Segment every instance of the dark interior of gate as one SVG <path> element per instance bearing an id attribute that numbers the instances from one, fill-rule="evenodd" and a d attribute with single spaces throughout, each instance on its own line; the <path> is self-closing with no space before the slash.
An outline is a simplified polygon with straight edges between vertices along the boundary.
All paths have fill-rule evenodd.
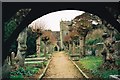
<path id="1" fill-rule="evenodd" d="M 9 21 L 12 16 L 16 14 L 16 12 L 22 9 L 25 9 L 29 11 L 27 12 L 25 17 L 17 27 L 5 41 L 4 38 L 3 36 L 3 43 L 2 50 L 3 50 L 2 55 L 2 64 L 4 67 L 5 60 L 7 57 L 8 56 L 12 55 L 9 53 L 11 45 L 12 45 L 15 40 L 19 40 L 18 36 L 24 34 L 27 29 L 26 28 L 29 24 L 38 18 L 49 13 L 57 11 L 66 10 L 76 10 L 83 11 L 96 15 L 101 18 L 105 25 L 111 24 L 113 28 L 114 27 L 118 32 L 120 32 L 120 28 L 119 30 L 120 24 L 120 16 L 119 3 L 117 2 L 107 3 L 109 2 L 101 3 L 77 3 L 75 2 L 71 3 L 63 2 L 65 3 L 59 2 L 60 3 L 55 2 L 47 3 L 49 2 L 35 3 L 37 2 L 29 3 L 25 2 L 17 3 L 5 3 L 5 1 L 2 5 L 3 10 L 2 11 L 3 16 L 2 17 L 3 31 L 3 35 L 4 37 L 5 32 L 4 31 L 5 22 Z M 57 52 L 60 51 L 66 50 L 66 48 L 62 49 L 59 45 L 55 45 L 53 49 L 53 50 Z M 42 40 L 45 44 L 44 47 L 48 46 L 47 45 L 46 41 L 48 41 L 48 38 L 45 36 L 41 36 L 44 37 Z M 111 35 L 107 35 L 106 33 L 104 34 L 103 35 L 103 39 L 105 40 Z M 78 56 L 80 56 L 82 58 L 80 55 L 76 54 L 69 55 L 77 58 L 74 58 L 78 60 Z M 46 33 L 42 33 L 37 30 L 40 36 Z M 25 51 L 27 47 L 25 45 L 24 47 Z M 61 57 L 61 54 L 63 57 L 63 54 L 59 53 L 58 53 Z M 24 39 L 27 39 L 26 35 L 25 37 L 24 35 Z M 103 54 L 106 52 L 104 51 L 101 53 Z M 113 42 L 110 44 L 114 44 L 114 40 Z M 47 51 L 47 48 L 45 48 L 45 51 Z M 47 55 L 47 52 L 45 52 L 45 55 Z M 70 44 L 73 46 L 75 44 Z M 40 62 L 41 59 L 38 58 Z M 42 73 L 45 75 L 46 75 L 46 73 Z M 81 38 L 83 40 L 84 38 L 85 37 Z M 33 32 L 31 31 L 29 32 L 31 32 L 30 34 Z M 23 51 L 22 49 L 23 53 L 24 54 L 24 50 Z M 28 60 L 30 59 L 26 60 L 26 61 L 30 61 Z M 25 56 L 23 54 L 24 57 L 25 59 Z M 48 58 L 48 60 L 50 56 L 51 57 L 50 55 Z M 114 63 L 114 60 L 113 62 L 110 63 Z M 44 77 L 43 75 L 41 78 Z M 94 48 L 94 47 L 95 46 L 91 47 Z M 92 50 L 93 52 L 95 51 L 93 50 Z M 103 60 L 106 61 L 106 60 L 107 59 Z M 44 61 L 43 64 L 45 64 Z M 35 35 L 37 34 L 32 34 Z M 70 53 L 72 52 L 71 50 Z M 47 63 L 50 64 L 52 63 Z M 84 76 L 87 78 L 85 75 Z M 74 43 L 76 44 L 78 43 Z M 78 44 L 80 44 L 79 42 Z M 84 51 L 82 52 L 84 53 Z M 84 58 L 84 54 L 83 55 Z M 46 60 L 45 58 L 44 60 Z M 24 61 L 23 62 L 20 63 L 23 63 Z M 6 76 L 5 74 L 4 76 Z M 36 44 L 37 46 L 37 43 Z M 19 44 L 18 45 L 19 47 Z M 39 44 L 38 45 L 39 47 Z M 111 52 L 112 54 L 112 51 Z M 48 67 L 49 69 L 49 66 Z"/>

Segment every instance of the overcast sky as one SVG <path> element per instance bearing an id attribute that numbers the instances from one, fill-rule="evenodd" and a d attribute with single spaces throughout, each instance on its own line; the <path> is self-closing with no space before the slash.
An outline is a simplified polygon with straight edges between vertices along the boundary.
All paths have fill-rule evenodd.
<path id="1" fill-rule="evenodd" d="M 44 15 L 41 17 L 37 19 L 33 22 L 32 21 L 32 26 L 34 22 L 38 25 L 43 25 L 46 26 L 44 27 L 53 31 L 59 31 L 60 29 L 60 22 L 61 20 L 65 21 L 69 21 L 76 17 L 77 16 L 83 14 L 81 13 L 85 13 L 83 11 L 73 10 L 61 10 L 63 11 L 58 11 L 46 14 L 47 15 Z"/>

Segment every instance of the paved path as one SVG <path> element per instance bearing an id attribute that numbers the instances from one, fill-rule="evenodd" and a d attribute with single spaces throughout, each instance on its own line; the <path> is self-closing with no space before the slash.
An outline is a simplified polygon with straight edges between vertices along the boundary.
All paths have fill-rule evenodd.
<path id="1" fill-rule="evenodd" d="M 44 78 L 70 78 L 68 79 L 73 78 L 75 79 L 76 77 L 78 79 L 79 78 L 83 78 L 83 77 L 78 70 L 74 65 L 69 59 L 69 56 L 67 55 L 63 52 L 57 52 L 53 54 L 52 59 L 49 65 L 45 75 L 43 78 L 43 80 L 47 80 Z"/>

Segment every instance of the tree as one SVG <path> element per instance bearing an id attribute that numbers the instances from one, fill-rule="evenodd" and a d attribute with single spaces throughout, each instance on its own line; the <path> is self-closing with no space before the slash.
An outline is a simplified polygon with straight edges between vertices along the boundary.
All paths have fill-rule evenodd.
<path id="1" fill-rule="evenodd" d="M 69 51 L 70 54 L 71 51 L 71 41 L 72 43 L 71 38 L 69 34 L 68 33 L 65 37 L 64 35 L 63 41 L 66 47 Z"/>
<path id="2" fill-rule="evenodd" d="M 73 31 L 69 32 L 69 35 L 72 41 L 72 45 L 73 49 L 72 47 L 72 52 L 74 55 L 75 51 L 75 44 L 78 40 L 79 39 L 79 35 L 77 31 L 75 30 L 71 30 Z"/>
<path id="3" fill-rule="evenodd" d="M 32 31 L 33 32 L 37 34 L 36 45 L 36 49 L 37 57 L 40 57 L 40 53 L 41 49 L 40 51 L 41 46 L 40 42 L 41 44 L 41 39 L 42 33 L 44 30 L 45 24 L 44 24 L 40 22 L 39 21 L 38 19 L 34 21 L 27 27 L 30 28 Z"/>
<path id="4" fill-rule="evenodd" d="M 16 12 L 16 14 L 11 17 L 8 21 L 4 23 L 4 42 L 9 38 L 12 33 L 17 27 L 26 16 L 31 10 L 32 9 L 20 9 L 20 10 Z M 10 53 L 14 51 L 16 53 L 17 52 L 16 47 L 17 47 L 16 44 L 17 46 L 17 41 L 13 42 L 13 43 L 9 52 L 10 52 Z"/>
<path id="5" fill-rule="evenodd" d="M 105 68 L 112 69 L 116 68 L 116 61 L 115 63 L 116 59 L 115 54 L 116 56 L 115 50 L 117 50 L 115 46 L 116 46 L 115 43 L 116 45 L 116 40 L 115 33 L 118 31 L 113 28 L 115 27 L 112 27 L 112 25 L 108 23 L 104 20 L 103 21 L 103 25 L 107 26 L 106 27 L 104 30 L 104 32 L 102 36 L 102 37 L 104 41 L 104 45 L 103 50 L 101 54 L 103 55 L 103 61 L 104 59 L 103 67 Z"/>
<path id="6" fill-rule="evenodd" d="M 83 13 L 83 14 L 76 17 L 72 20 L 73 24 L 72 22 L 72 27 L 76 28 L 76 29 L 79 34 L 81 38 L 80 39 L 80 43 L 82 54 L 84 57 L 85 55 L 85 40 L 86 36 L 90 30 L 91 28 L 92 30 L 92 15 L 89 13 Z"/>
<path id="7" fill-rule="evenodd" d="M 8 41 L 7 40 L 13 32 L 21 22 L 26 16 L 30 11 L 32 9 L 21 9 L 17 12 L 16 13 L 16 14 L 11 17 L 13 18 L 10 18 L 6 23 L 5 21 L 4 28 L 4 41 Z M 19 51 L 16 50 L 16 44 L 17 46 L 16 42 L 16 40 L 12 45 L 10 51 L 9 50 L 10 53 L 15 51 L 15 53 Z M 19 44 L 18 48 L 19 48 L 21 44 L 20 45 L 18 41 L 18 46 Z M 21 40 L 20 42 L 24 42 L 24 39 L 23 41 Z M 22 31 L 20 34 L 23 33 Z M 22 66 L 21 63 L 20 65 Z M 24 47 L 23 45 L 22 47 Z M 18 56 L 18 53 L 17 54 Z"/>
<path id="8" fill-rule="evenodd" d="M 26 56 L 30 55 L 31 54 L 36 53 L 36 43 L 37 33 L 33 33 L 30 28 L 28 31 L 28 36 L 27 41 L 26 45 L 27 43 L 27 51 Z"/>
<path id="9" fill-rule="evenodd" d="M 46 57 L 46 50 L 48 52 L 46 49 L 47 46 L 50 45 L 55 45 L 56 43 L 57 42 L 55 36 L 51 33 L 53 32 L 49 30 L 45 30 L 43 33 L 42 37 L 42 41 L 43 41 L 45 45 L 44 50 L 44 54 Z"/>

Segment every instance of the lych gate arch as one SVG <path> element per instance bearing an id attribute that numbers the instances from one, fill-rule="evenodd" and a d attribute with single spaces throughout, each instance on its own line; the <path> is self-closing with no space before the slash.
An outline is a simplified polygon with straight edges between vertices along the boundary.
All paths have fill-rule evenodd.
<path id="1" fill-rule="evenodd" d="M 22 31 L 19 35 L 17 40 L 18 42 L 18 46 L 17 57 L 19 57 L 19 59 L 24 58 L 26 57 L 24 56 L 26 51 L 26 47 L 27 47 L 26 43 L 27 37 L 26 39 L 27 35 L 28 34 L 26 34 L 28 30 L 28 29 L 32 29 L 30 31 L 37 33 L 38 37 L 36 40 L 36 49 L 37 57 L 40 53 L 40 44 L 41 46 L 40 42 L 42 33 L 41 32 L 41 27 L 37 26 L 36 27 L 35 21 L 35 19 L 32 23 L 34 22 L 35 25 L 30 25 Z M 59 46 L 56 44 L 54 47 L 54 51 L 59 51 Z M 20 63 L 23 64 L 23 61 Z M 55 12 L 57 12 L 56 10 Z M 48 14 L 49 14 L 49 13 L 48 12 Z M 37 19 L 36 18 L 36 20 L 37 20 Z M 21 44 L 21 42 L 22 42 L 22 43 Z M 22 56 L 22 57 L 21 58 L 21 56 Z"/>
<path id="2" fill-rule="evenodd" d="M 65 4 L 61 3 L 50 3 L 52 4 L 48 3 L 50 4 L 46 3 L 24 3 L 25 5 L 22 4 L 22 3 L 3 3 L 3 8 L 7 9 L 12 8 L 12 11 L 9 12 L 9 15 L 7 16 L 4 14 L 3 15 L 3 22 L 4 22 L 10 18 L 13 14 L 15 12 L 21 8 L 25 8 L 28 7 L 32 8 L 32 10 L 21 23 L 12 34 L 6 41 L 3 45 L 4 48 L 5 46 L 5 49 L 3 49 L 3 53 L 4 53 L 2 56 L 2 62 L 3 60 L 3 63 L 6 58 L 8 54 L 8 52 L 10 48 L 10 46 L 14 40 L 16 40 L 20 32 L 28 25 L 34 20 L 43 15 L 47 13 L 66 9 L 71 9 L 75 8 L 73 9 L 78 10 L 88 12 L 96 15 L 103 19 L 104 19 L 108 22 L 112 24 L 118 31 L 120 31 L 119 28 L 120 24 L 107 12 L 105 7 L 107 6 L 111 6 L 112 8 L 113 4 L 112 3 L 108 3 L 104 4 L 100 3 L 95 3 L 89 4 L 91 3 L 87 4 L 89 3 L 63 3 Z M 3 10 L 3 13 L 7 13 L 6 11 L 10 11 L 9 10 Z M 98 7 L 97 7 L 93 4 L 97 4 L 96 5 L 98 4 Z M 40 10 L 38 11 L 37 9 L 38 7 L 42 7 L 38 9 Z M 34 4 L 37 6 L 30 6 Z M 114 3 L 115 5 L 118 3 Z M 19 5 L 18 7 L 15 5 Z M 48 7 L 48 6 L 52 6 L 50 7 Z M 44 8 L 44 9 L 42 8 L 43 6 Z M 73 5 L 75 6 L 70 6 Z M 7 4 L 7 6 L 5 5 Z M 47 6 L 46 8 L 46 4 Z M 55 6 L 57 7 L 54 7 Z M 14 8 L 15 7 L 17 8 Z"/>

